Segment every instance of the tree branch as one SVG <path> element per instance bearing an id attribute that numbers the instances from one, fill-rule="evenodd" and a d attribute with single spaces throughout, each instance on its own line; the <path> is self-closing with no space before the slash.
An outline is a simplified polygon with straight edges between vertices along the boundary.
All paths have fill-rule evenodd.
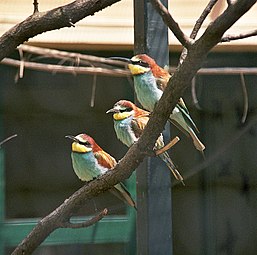
<path id="1" fill-rule="evenodd" d="M 256 0 L 245 0 L 241 1 L 238 1 L 232 2 L 220 16 L 208 26 L 201 38 L 195 42 L 195 46 L 198 47 L 204 46 L 201 44 L 204 43 L 205 50 L 209 51 L 210 49 L 220 42 L 224 33 L 243 15 L 256 3 Z M 206 41 L 208 42 L 203 42 Z"/>
<path id="2" fill-rule="evenodd" d="M 147 153 L 151 151 L 154 146 L 155 142 L 159 135 L 163 130 L 166 122 L 169 116 L 183 92 L 190 84 L 192 79 L 201 66 L 207 54 L 221 39 L 225 31 L 231 26 L 246 12 L 256 3 L 256 0 L 240 0 L 230 5 L 223 14 L 218 17 L 214 22 L 210 24 L 202 36 L 190 46 L 187 56 L 178 70 L 172 76 L 160 100 L 157 104 L 143 133 L 138 142 L 133 145 L 119 162 L 115 168 L 102 176 L 84 186 L 76 192 L 53 212 L 41 220 L 15 250 L 12 254 L 30 254 L 40 243 L 44 241 L 47 236 L 57 228 L 56 222 L 60 222 L 61 219 L 68 219 L 89 199 L 107 190 L 119 182 L 129 177 L 142 161 Z M 180 39 L 186 44 L 190 44 L 187 38 L 183 38 L 184 34 L 182 32 Z M 29 36 L 26 32 L 26 39 Z M 179 34 L 183 31 L 178 30 Z M 84 3 L 86 1 L 79 1 Z"/>
<path id="3" fill-rule="evenodd" d="M 255 30 L 244 33 L 242 33 L 235 35 L 225 35 L 223 38 L 222 36 L 221 42 L 227 42 L 235 40 L 244 39 L 249 37 L 256 36 L 257 34 L 257 29 Z"/>
<path id="4" fill-rule="evenodd" d="M 180 42 L 183 46 L 187 48 L 191 45 L 192 41 L 187 35 L 183 33 L 183 32 L 176 21 L 173 18 L 167 9 L 161 2 L 160 0 L 151 0 L 151 1 L 153 5 L 164 21 L 165 23 L 170 29 L 175 36 Z"/>
<path id="5" fill-rule="evenodd" d="M 168 144 L 164 146 L 160 149 L 159 148 L 156 152 L 155 150 L 155 155 L 157 156 L 163 153 L 168 150 L 175 145 L 176 145 L 177 141 L 178 143 L 180 139 L 177 135 L 175 138 L 171 140 Z"/>
<path id="6" fill-rule="evenodd" d="M 38 55 L 42 57 L 48 58 L 65 59 L 71 61 L 78 61 L 83 64 L 91 66 L 95 65 L 91 63 L 97 63 L 99 67 L 100 64 L 106 65 L 111 65 L 120 66 L 124 67 L 126 65 L 125 63 L 120 61 L 102 57 L 95 56 L 78 53 L 72 52 L 63 51 L 54 49 L 51 49 L 22 44 L 18 48 L 27 53 Z M 126 72 L 129 73 L 131 72 Z"/>
<path id="7" fill-rule="evenodd" d="M 61 65 L 47 64 L 33 62 L 14 60 L 16 59 L 4 58 L 0 64 L 4 64 L 20 68 L 21 65 L 23 69 L 24 68 L 27 68 L 32 70 L 36 70 L 48 72 L 53 73 L 63 73 L 84 74 L 93 74 L 110 76 L 117 77 L 122 77 L 127 76 L 129 75 L 128 71 L 121 69 L 110 69 L 98 67 L 94 67 L 72 66 L 65 66 Z"/>
<path id="8" fill-rule="evenodd" d="M 2 141 L 0 143 L 0 149 L 2 145 L 12 139 L 18 136 L 16 135 L 18 134 L 14 134 L 14 135 L 8 137 Z"/>
<path id="9" fill-rule="evenodd" d="M 249 102 L 247 90 L 245 81 L 243 73 L 240 74 L 241 84 L 243 95 L 244 106 L 243 109 L 243 115 L 240 122 L 245 123 L 247 116 L 249 106 Z"/>
<path id="10" fill-rule="evenodd" d="M 108 214 L 108 210 L 106 207 L 105 209 L 89 220 L 83 222 L 77 223 L 72 223 L 69 221 L 64 222 L 58 227 L 65 228 L 74 228 L 72 229 L 79 228 L 85 228 L 90 226 L 96 223 L 102 219 L 102 218 Z"/>
<path id="11" fill-rule="evenodd" d="M 190 35 L 190 38 L 195 39 L 202 25 L 206 18 L 209 14 L 214 6 L 218 1 L 219 0 L 210 0 L 210 1 L 205 8 L 200 16 L 196 22 L 192 31 Z"/>
<path id="12" fill-rule="evenodd" d="M 34 0 L 33 4 L 34 6 L 34 13 L 33 11 L 34 14 L 38 12 L 39 12 L 38 6 L 39 4 L 37 0 Z"/>
<path id="13" fill-rule="evenodd" d="M 101 10 L 121 0 L 78 0 L 71 3 L 51 10 L 47 12 L 36 12 L 23 21 L 12 28 L 0 37 L 0 61 L 5 57 L 9 55 L 17 46 L 31 38 L 35 36 L 44 32 L 71 26 L 80 20 Z"/>
<path id="14" fill-rule="evenodd" d="M 209 14 L 214 6 L 217 2 L 219 0 L 210 0 L 210 1 L 205 8 L 200 16 L 196 22 L 190 35 L 191 40 L 192 39 L 195 39 L 202 25 L 206 18 Z M 181 64 L 185 58 L 187 54 L 187 49 L 184 47 L 180 56 L 179 63 Z"/>

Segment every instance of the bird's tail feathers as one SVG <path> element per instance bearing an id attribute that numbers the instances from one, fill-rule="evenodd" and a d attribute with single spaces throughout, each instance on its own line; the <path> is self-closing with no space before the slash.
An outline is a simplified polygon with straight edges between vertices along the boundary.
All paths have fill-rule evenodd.
<path id="1" fill-rule="evenodd" d="M 185 186 L 184 179 L 177 169 L 176 167 L 169 156 L 167 152 L 165 152 L 159 155 L 159 157 L 165 162 L 167 166 L 170 170 L 175 178 L 175 179 L 179 181 Z"/>
<path id="2" fill-rule="evenodd" d="M 205 146 L 199 139 L 192 129 L 190 127 L 189 132 L 189 133 L 193 141 L 195 148 L 200 151 L 203 155 L 204 157 L 204 152 Z"/>
<path id="3" fill-rule="evenodd" d="M 129 192 L 123 183 L 120 183 L 116 185 L 111 189 L 110 188 L 110 192 L 121 200 L 125 202 L 136 209 L 137 210 L 136 204 L 132 197 L 131 196 Z"/>
<path id="4" fill-rule="evenodd" d="M 186 135 L 191 137 L 193 141 L 193 143 L 196 149 L 202 153 L 204 156 L 203 150 L 204 152 L 205 146 L 199 139 L 192 128 L 188 125 L 187 125 L 185 121 L 183 124 L 183 121 L 180 123 L 174 119 L 172 118 L 170 118 L 169 121 L 174 125 L 181 131 Z"/>

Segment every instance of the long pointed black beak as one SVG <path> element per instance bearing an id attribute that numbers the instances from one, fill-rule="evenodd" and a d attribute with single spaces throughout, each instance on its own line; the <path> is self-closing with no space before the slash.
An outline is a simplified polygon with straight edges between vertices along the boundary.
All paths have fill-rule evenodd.
<path id="1" fill-rule="evenodd" d="M 110 59 L 114 60 L 123 61 L 121 62 L 131 63 L 131 59 L 123 57 L 110 57 Z"/>
<path id="2" fill-rule="evenodd" d="M 106 114 L 111 113 L 115 113 L 119 112 L 117 109 L 113 108 L 111 110 L 110 108 L 107 112 L 106 110 Z"/>
<path id="3" fill-rule="evenodd" d="M 79 141 L 75 136 L 71 135 L 66 135 L 65 138 L 68 138 L 74 141 L 75 142 L 79 143 Z"/>

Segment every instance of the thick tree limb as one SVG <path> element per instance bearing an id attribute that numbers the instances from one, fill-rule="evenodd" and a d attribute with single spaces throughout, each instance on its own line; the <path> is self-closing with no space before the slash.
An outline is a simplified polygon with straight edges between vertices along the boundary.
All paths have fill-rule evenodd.
<path id="1" fill-rule="evenodd" d="M 170 29 L 171 31 L 183 46 L 187 48 L 190 46 L 192 40 L 185 34 L 183 32 L 176 21 L 173 18 L 167 9 L 161 2 L 160 0 L 152 0 L 152 3 L 155 7 L 157 11 L 163 19 L 165 23 Z"/>
<path id="2" fill-rule="evenodd" d="M 0 61 L 5 57 L 9 55 L 17 46 L 31 38 L 35 36 L 44 32 L 71 26 L 80 20 L 101 10 L 121 0 L 78 0 L 69 4 L 51 10 L 47 12 L 36 12 L 23 21 L 12 28 L 0 37 Z"/>

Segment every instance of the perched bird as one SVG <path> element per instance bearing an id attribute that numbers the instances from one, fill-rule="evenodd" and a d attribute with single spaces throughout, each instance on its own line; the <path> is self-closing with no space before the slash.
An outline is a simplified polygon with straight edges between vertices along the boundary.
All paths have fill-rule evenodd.
<path id="1" fill-rule="evenodd" d="M 143 131 L 149 119 L 149 112 L 142 109 L 138 107 L 130 101 L 124 100 L 120 100 L 115 104 L 113 108 L 107 111 L 106 113 L 113 113 L 114 127 L 117 137 L 124 144 L 129 147 L 133 145 L 139 138 Z M 182 182 L 184 186 L 183 178 L 173 163 L 168 153 L 166 151 L 158 156 L 166 163 L 166 164 L 171 171 L 174 176 L 177 180 Z M 164 145 L 163 137 L 161 134 L 155 144 L 155 150 L 161 149 Z"/>
<path id="2" fill-rule="evenodd" d="M 101 148 L 94 140 L 93 138 L 88 135 L 84 134 L 80 134 L 76 136 L 69 135 L 65 136 L 73 141 L 72 146 L 71 159 L 72 157 L 72 163 L 74 171 L 80 180 L 88 182 L 101 175 L 102 175 L 116 166 L 117 163 L 115 159 Z M 123 183 L 117 183 L 110 191 L 110 192 L 128 204 L 136 209 L 136 205 L 130 194 L 126 188 Z"/>
<path id="3" fill-rule="evenodd" d="M 137 98 L 142 106 L 147 110 L 151 112 L 153 111 L 156 104 L 162 96 L 163 92 L 166 87 L 169 80 L 171 76 L 168 72 L 156 64 L 155 60 L 145 54 L 139 54 L 130 59 L 117 57 L 112 58 L 115 59 L 120 60 L 128 62 L 128 67 L 133 77 L 134 81 L 134 86 Z M 195 133 L 194 129 L 199 132 L 195 124 L 190 116 L 189 112 L 182 98 L 180 98 L 179 101 L 170 116 L 169 121 L 187 135 L 188 135 L 192 138 L 195 148 L 203 153 L 205 146 L 199 139 Z"/>

